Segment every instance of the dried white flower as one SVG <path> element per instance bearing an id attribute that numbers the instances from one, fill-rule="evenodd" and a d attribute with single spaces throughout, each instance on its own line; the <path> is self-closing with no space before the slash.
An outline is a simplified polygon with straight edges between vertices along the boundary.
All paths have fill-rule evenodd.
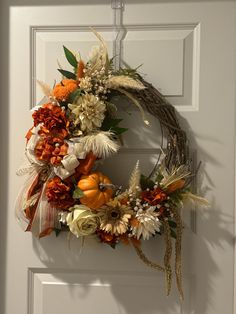
<path id="1" fill-rule="evenodd" d="M 149 236 L 155 235 L 155 233 L 160 231 L 161 222 L 159 221 L 157 212 L 155 212 L 155 207 L 150 207 L 146 210 L 144 210 L 140 209 L 137 213 L 135 217 L 137 219 L 138 223 L 137 225 L 132 227 L 132 234 L 138 239 L 142 236 L 143 240 L 147 240 L 151 237 Z"/>
<path id="2" fill-rule="evenodd" d="M 69 104 L 68 106 L 69 108 L 75 116 L 74 125 L 80 125 L 80 129 L 85 132 L 90 132 L 95 130 L 100 127 L 105 116 L 104 113 L 106 109 L 106 104 L 97 97 L 92 94 L 86 93 L 78 98 L 77 102 L 74 104 Z"/>
<path id="3" fill-rule="evenodd" d="M 92 87 L 91 78 L 92 77 L 86 76 L 82 78 L 81 77 L 79 85 L 80 89 L 81 89 L 87 92 L 91 91 Z"/>

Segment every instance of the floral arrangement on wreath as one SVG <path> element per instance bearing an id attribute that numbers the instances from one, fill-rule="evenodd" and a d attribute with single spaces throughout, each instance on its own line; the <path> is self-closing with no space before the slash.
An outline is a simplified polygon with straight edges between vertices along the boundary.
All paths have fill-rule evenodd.
<path id="1" fill-rule="evenodd" d="M 172 274 L 171 264 L 172 246 L 172 238 L 175 238 L 175 274 L 180 295 L 183 299 L 181 279 L 181 240 L 183 224 L 180 214 L 180 209 L 184 201 L 189 199 L 205 204 L 205 200 L 191 193 L 189 187 L 193 175 L 190 170 L 186 134 L 180 128 L 174 109 L 154 87 L 148 83 L 133 69 L 124 69 L 114 70 L 112 60 L 109 59 L 105 42 L 97 32 L 93 31 L 100 42 L 99 46 L 92 49 L 89 59 L 86 63 L 65 47 L 64 48 L 66 59 L 73 68 L 73 72 L 59 69 L 64 78 L 52 88 L 42 82 L 38 82 L 45 95 L 45 103 L 33 109 L 33 126 L 26 135 L 27 142 L 25 152 L 29 164 L 18 171 L 18 175 L 27 174 L 27 180 L 18 197 L 16 208 L 17 219 L 25 225 L 25 231 L 31 231 L 36 237 L 44 237 L 55 231 L 57 235 L 62 231 L 66 230 L 80 239 L 92 235 L 113 248 L 120 243 L 132 244 L 140 258 L 148 265 L 165 273 L 167 294 L 170 294 Z M 138 161 L 131 172 L 128 187 L 124 191 L 102 173 L 94 170 L 97 161 L 116 153 L 121 145 L 120 135 L 129 129 L 120 126 L 122 119 L 117 118 L 117 107 L 113 102 L 114 96 L 127 98 L 138 107 L 145 123 L 148 124 L 143 107 L 159 119 L 162 130 L 167 131 L 167 144 L 165 156 L 159 156 L 157 164 L 149 176 L 142 175 Z M 163 266 L 153 263 L 146 257 L 141 248 L 141 242 L 158 235 L 164 235 L 166 247 Z"/>

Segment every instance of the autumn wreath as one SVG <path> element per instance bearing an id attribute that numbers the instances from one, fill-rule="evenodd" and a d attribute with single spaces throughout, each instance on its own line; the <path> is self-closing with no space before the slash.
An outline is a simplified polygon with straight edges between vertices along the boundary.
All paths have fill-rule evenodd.
<path id="1" fill-rule="evenodd" d="M 45 103 L 33 109 L 33 126 L 26 135 L 27 142 L 25 152 L 29 164 L 18 171 L 18 175 L 27 174 L 27 179 L 17 200 L 16 213 L 18 219 L 27 231 L 31 231 L 36 237 L 44 237 L 55 231 L 57 235 L 62 231 L 68 231 L 77 237 L 95 236 L 102 242 L 114 247 L 121 243 L 132 244 L 140 258 L 149 266 L 165 272 L 167 295 L 170 291 L 172 272 L 171 266 L 172 238 L 175 243 L 175 272 L 180 296 L 183 297 L 181 278 L 181 241 L 183 224 L 180 214 L 180 209 L 184 201 L 189 199 L 204 202 L 204 200 L 191 193 L 189 187 L 193 175 L 189 155 L 186 134 L 180 127 L 174 107 L 150 84 L 143 79 L 136 70 L 125 68 L 114 70 L 113 60 L 108 58 L 107 47 L 101 36 L 94 31 L 100 43 L 98 47 L 92 49 L 88 61 L 84 62 L 64 46 L 65 57 L 73 68 L 73 72 L 58 68 L 63 77 L 52 89 L 43 82 L 38 82 L 45 95 Z M 138 161 L 131 172 L 127 190 L 122 190 L 103 173 L 94 170 L 97 160 L 104 159 L 117 152 L 121 144 L 121 135 L 129 129 L 120 126 L 117 108 L 113 101 L 114 97 L 125 97 L 139 109 L 145 124 L 149 125 L 144 108 L 159 120 L 163 136 L 167 138 L 166 145 L 162 142 L 161 153 L 157 158 L 157 163 L 151 174 L 147 176 L 141 174 Z M 163 266 L 153 263 L 146 257 L 141 248 L 141 241 L 160 235 L 164 236 L 166 247 Z"/>

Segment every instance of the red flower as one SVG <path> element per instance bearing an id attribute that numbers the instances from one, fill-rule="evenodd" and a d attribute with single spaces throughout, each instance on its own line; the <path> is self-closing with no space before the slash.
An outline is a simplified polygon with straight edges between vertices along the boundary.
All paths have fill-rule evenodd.
<path id="1" fill-rule="evenodd" d="M 112 234 L 106 232 L 102 230 L 97 230 L 97 234 L 101 241 L 101 242 L 106 243 L 110 245 L 115 245 L 117 241 L 118 237 Z"/>
<path id="2" fill-rule="evenodd" d="M 38 160 L 50 162 L 51 164 L 56 165 L 60 164 L 60 163 L 63 158 L 67 153 L 68 148 L 68 144 L 64 142 L 64 140 L 58 137 L 47 137 L 38 141 L 38 143 L 36 144 L 34 152 L 36 157 Z"/>
<path id="3" fill-rule="evenodd" d="M 50 103 L 44 105 L 32 114 L 34 121 L 34 126 L 36 126 L 41 123 L 43 124 L 40 131 L 39 132 L 40 135 L 49 135 L 47 134 L 53 135 L 51 134 L 56 135 L 65 138 L 68 134 L 67 127 L 69 126 L 69 122 L 66 118 L 65 112 L 58 106 Z"/>
<path id="4" fill-rule="evenodd" d="M 70 207 L 74 205 L 75 201 L 72 197 L 71 194 L 71 187 L 63 182 L 59 177 L 54 177 L 54 178 L 50 180 L 47 184 L 46 191 L 46 195 L 48 199 L 48 203 L 49 202 L 53 205 L 58 208 L 64 209 L 68 209 Z"/>
<path id="5" fill-rule="evenodd" d="M 151 205 L 155 205 L 159 204 L 167 199 L 167 195 L 162 189 L 158 188 L 156 188 L 156 189 L 148 191 L 143 191 L 142 194 L 142 199 L 147 202 L 147 203 Z"/>

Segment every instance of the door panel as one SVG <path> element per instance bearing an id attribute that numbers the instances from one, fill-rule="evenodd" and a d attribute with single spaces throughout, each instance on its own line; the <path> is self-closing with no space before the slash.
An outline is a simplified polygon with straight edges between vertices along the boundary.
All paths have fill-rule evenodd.
<path id="1" fill-rule="evenodd" d="M 185 208 L 183 213 L 186 224 L 184 232 L 183 254 L 185 301 L 180 305 L 175 284 L 169 298 L 165 297 L 164 280 L 163 275 L 149 269 L 138 258 L 132 248 L 120 246 L 115 250 L 100 244 L 93 239 L 87 239 L 83 248 L 79 240 L 62 233 L 58 238 L 53 236 L 39 240 L 33 238 L 18 227 L 13 216 L 14 200 L 24 180 L 15 176 L 15 171 L 23 163 L 24 135 L 32 123 L 29 111 L 42 97 L 36 83 L 37 79 L 53 84 L 54 78 L 59 79 L 57 72 L 57 59 L 64 66 L 62 45 L 81 52 L 83 57 L 87 55 L 90 47 L 97 43 L 88 26 L 94 26 L 106 40 L 111 54 L 114 40 L 113 12 L 109 4 L 43 7 L 12 7 L 10 13 L 10 88 L 8 218 L 7 227 L 6 314 L 33 314 L 90 313 L 94 312 L 132 314 L 157 314 L 161 313 L 210 314 L 233 313 L 234 227 L 234 157 L 235 101 L 236 2 L 228 1 L 190 2 L 192 1 L 166 3 L 157 1 L 148 3 L 126 3 L 122 18 L 126 31 L 122 44 L 122 61 L 131 66 L 143 65 L 140 70 L 175 106 L 182 116 L 181 123 L 188 132 L 193 150 L 197 149 L 198 159 L 204 161 L 199 177 L 200 193 L 206 196 L 213 205 L 208 209 Z M 141 163 L 142 171 L 147 173 L 155 162 L 160 145 L 160 125 L 153 117 L 149 117 L 151 128 L 144 127 L 138 112 L 128 104 L 120 104 L 120 116 L 124 117 L 123 125 L 131 128 L 124 137 L 124 146 L 118 156 L 109 159 L 100 167 L 119 184 L 125 184 L 129 173 L 138 158 Z M 151 260 L 161 261 L 163 254 L 163 240 L 156 238 L 145 243 L 144 250 Z"/>

